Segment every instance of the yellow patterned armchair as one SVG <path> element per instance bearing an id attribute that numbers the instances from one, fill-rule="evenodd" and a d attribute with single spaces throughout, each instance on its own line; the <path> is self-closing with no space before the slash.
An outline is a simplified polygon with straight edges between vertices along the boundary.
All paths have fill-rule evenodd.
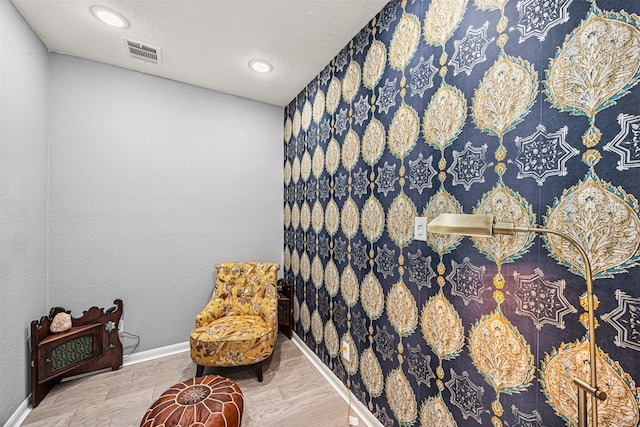
<path id="1" fill-rule="evenodd" d="M 202 376 L 205 366 L 223 367 L 253 365 L 259 382 L 263 381 L 262 370 L 262 362 L 272 354 L 278 332 L 277 292 L 276 283 L 279 264 L 273 263 L 241 262 L 227 262 L 216 264 L 217 273 L 215 287 L 212 297 L 206 306 L 196 318 L 196 326 L 190 333 L 190 346 L 191 358 L 197 365 L 196 377 Z"/>

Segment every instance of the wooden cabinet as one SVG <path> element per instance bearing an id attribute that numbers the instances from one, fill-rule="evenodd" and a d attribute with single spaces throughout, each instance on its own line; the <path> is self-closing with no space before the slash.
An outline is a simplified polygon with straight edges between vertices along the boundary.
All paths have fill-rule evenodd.
<path id="1" fill-rule="evenodd" d="M 291 340 L 292 332 L 292 316 L 291 293 L 291 289 L 288 285 L 284 285 L 279 292 L 278 299 L 278 312 L 279 330 L 283 332 Z"/>
<path id="2" fill-rule="evenodd" d="M 72 328 L 62 333 L 50 333 L 50 326 L 55 315 L 61 312 L 69 312 L 60 307 L 56 307 L 51 310 L 49 316 L 42 317 L 39 321 L 35 320 L 31 323 L 31 403 L 34 407 L 38 405 L 55 384 L 59 383 L 62 378 L 107 368 L 117 370 L 123 363 L 123 349 L 118 334 L 118 326 L 122 315 L 123 303 L 119 299 L 114 301 L 115 306 L 105 311 L 96 307 L 92 307 L 79 318 L 72 318 Z"/>
<path id="3" fill-rule="evenodd" d="M 35 361 L 38 365 L 38 382 L 44 382 L 56 377 L 61 376 L 92 359 L 103 356 L 103 347 L 100 338 L 100 330 L 103 325 L 98 323 L 74 327 L 65 332 L 50 335 L 38 343 L 37 348 L 37 352 L 38 356 Z"/>

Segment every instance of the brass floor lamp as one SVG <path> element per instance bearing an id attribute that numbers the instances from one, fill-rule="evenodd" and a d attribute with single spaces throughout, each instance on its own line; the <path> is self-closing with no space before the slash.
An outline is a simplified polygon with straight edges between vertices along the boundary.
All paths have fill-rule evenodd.
<path id="1" fill-rule="evenodd" d="M 578 388 L 578 427 L 587 427 L 588 418 L 587 407 L 588 396 L 592 396 L 592 427 L 598 427 L 597 412 L 597 399 L 604 401 L 607 393 L 598 389 L 597 382 L 596 357 L 596 348 L 594 310 L 593 279 L 590 261 L 584 249 L 577 241 L 558 231 L 539 227 L 525 228 L 519 228 L 510 222 L 494 221 L 493 215 L 475 214 L 441 214 L 427 225 L 427 231 L 432 233 L 449 234 L 468 236 L 487 237 L 495 235 L 511 235 L 521 232 L 531 232 L 552 234 L 567 240 L 580 254 L 584 262 L 587 293 L 590 377 L 591 382 L 587 383 L 579 378 L 572 379 Z"/>

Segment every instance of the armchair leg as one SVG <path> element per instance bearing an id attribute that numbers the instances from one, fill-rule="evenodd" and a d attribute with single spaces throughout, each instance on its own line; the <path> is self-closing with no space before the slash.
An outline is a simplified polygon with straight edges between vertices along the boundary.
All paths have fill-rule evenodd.
<path id="1" fill-rule="evenodd" d="M 257 376 L 258 382 L 262 382 L 263 380 L 262 365 L 262 361 L 258 363 L 253 365 L 254 370 Z"/>
<path id="2" fill-rule="evenodd" d="M 197 365 L 196 373 L 196 377 L 200 377 L 203 376 L 204 370 L 204 366 L 202 365 Z"/>

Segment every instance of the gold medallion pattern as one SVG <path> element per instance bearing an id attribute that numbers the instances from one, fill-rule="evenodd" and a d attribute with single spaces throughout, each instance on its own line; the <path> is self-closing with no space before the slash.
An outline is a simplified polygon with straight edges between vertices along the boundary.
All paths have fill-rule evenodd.
<path id="1" fill-rule="evenodd" d="M 474 0 L 474 3 L 478 9 L 487 10 L 502 10 L 508 2 L 510 0 Z"/>
<path id="2" fill-rule="evenodd" d="M 453 416 L 440 396 L 430 396 L 423 406 L 420 416 L 421 425 L 424 426 L 451 427 L 458 427 Z"/>
<path id="3" fill-rule="evenodd" d="M 357 205 L 352 198 L 348 198 L 344 203 L 341 215 L 341 227 L 344 234 L 347 238 L 353 238 L 357 232 L 359 227 L 359 213 Z"/>
<path id="4" fill-rule="evenodd" d="M 404 194 L 400 194 L 392 202 L 388 213 L 387 224 L 387 230 L 391 239 L 401 248 L 413 240 L 414 226 L 414 219 L 417 215 L 417 210 L 412 200 Z"/>
<path id="5" fill-rule="evenodd" d="M 555 57 L 550 63 L 545 82 L 546 92 L 553 107 L 575 114 L 589 117 L 590 128 L 583 136 L 583 142 L 586 147 L 593 147 L 599 142 L 601 133 L 594 125 L 595 116 L 598 112 L 615 104 L 615 100 L 628 93 L 631 88 L 638 83 L 640 68 L 640 33 L 637 16 L 628 14 L 623 11 L 604 13 L 593 7 L 587 17 L 567 38 Z"/>
<path id="6" fill-rule="evenodd" d="M 292 126 L 292 135 L 297 138 L 299 134 L 301 129 L 301 115 L 300 110 L 296 109 L 293 117 Z"/>
<path id="7" fill-rule="evenodd" d="M 467 116 L 467 103 L 463 93 L 459 89 L 443 83 L 432 98 L 427 108 L 424 113 L 422 130 L 426 142 L 435 148 L 442 151 L 450 145 L 460 133 L 465 123 Z"/>
<path id="8" fill-rule="evenodd" d="M 531 64 L 525 60 L 505 55 L 499 58 L 486 73 L 475 93 L 473 100 L 472 116 L 476 127 L 488 133 L 501 138 L 523 120 L 535 101 L 538 90 L 538 83 L 537 74 Z"/>
<path id="9" fill-rule="evenodd" d="M 300 210 L 300 226 L 304 231 L 308 231 L 309 227 L 310 227 L 311 215 L 310 209 L 308 204 L 305 200 Z"/>
<path id="10" fill-rule="evenodd" d="M 415 329 L 418 322 L 418 311 L 415 299 L 404 283 L 400 282 L 394 284 L 387 297 L 387 317 L 399 336 L 409 336 Z"/>
<path id="11" fill-rule="evenodd" d="M 499 308 L 493 312 L 483 316 L 472 327 L 469 333 L 469 343 L 470 355 L 475 366 L 497 393 L 511 394 L 523 391 L 530 385 L 534 376 L 535 364 L 529 347 L 524 338 L 517 329 L 502 313 Z"/>
<path id="12" fill-rule="evenodd" d="M 337 267 L 332 258 L 327 263 L 325 270 L 325 287 L 330 296 L 334 297 L 338 292 L 340 288 L 340 275 Z"/>
<path id="13" fill-rule="evenodd" d="M 314 152 L 312 163 L 312 168 L 313 174 L 315 178 L 319 178 L 322 173 L 324 169 L 324 165 L 325 161 L 324 154 L 322 147 L 317 147 Z"/>
<path id="14" fill-rule="evenodd" d="M 375 274 L 373 272 L 369 272 L 365 277 L 361 285 L 361 303 L 370 320 L 374 320 L 380 317 L 384 309 L 384 293 L 381 285 Z"/>
<path id="15" fill-rule="evenodd" d="M 288 228 L 290 226 L 291 222 L 291 209 L 289 205 L 290 204 L 285 203 L 283 215 L 284 226 Z"/>
<path id="16" fill-rule="evenodd" d="M 589 257 L 594 277 L 613 277 L 613 273 L 625 271 L 626 268 L 637 265 L 640 242 L 640 222 L 638 204 L 636 199 L 622 190 L 600 180 L 593 173 L 589 173 L 579 184 L 563 192 L 562 196 L 549 211 L 545 221 L 546 226 L 555 230 L 561 230 L 582 245 Z M 564 239 L 557 236 L 549 235 L 544 238 L 551 255 L 569 268 L 573 272 L 584 277 L 584 261 L 577 250 Z"/>
<path id="17" fill-rule="evenodd" d="M 285 121 L 284 128 L 283 132 L 284 142 L 287 143 L 291 140 L 292 132 L 292 119 L 288 116 Z"/>
<path id="18" fill-rule="evenodd" d="M 302 126 L 302 115 L 300 114 L 300 110 L 296 109 L 295 113 L 293 113 L 293 120 L 291 124 L 291 135 L 297 138 L 300 133 L 300 129 Z"/>
<path id="19" fill-rule="evenodd" d="M 576 397 L 577 393 L 577 387 L 571 379 L 577 377 L 588 383 L 590 378 L 589 357 L 589 343 L 586 339 L 569 344 L 563 344 L 560 349 L 553 351 L 551 355 L 547 354 L 541 368 L 543 389 L 549 403 L 555 410 L 557 414 L 574 426 L 578 426 Z M 640 399 L 639 393 L 632 378 L 624 372 L 618 363 L 612 360 L 598 348 L 596 354 L 596 363 L 598 383 L 598 388 L 607 394 L 606 400 L 598 402 L 598 424 L 620 427 L 627 426 L 636 426 L 640 421 L 638 410 Z M 591 425 L 591 411 L 589 410 L 588 425 Z"/>
<path id="20" fill-rule="evenodd" d="M 307 100 L 304 104 L 301 116 L 301 126 L 304 131 L 308 131 L 311 122 L 312 114 L 312 108 L 311 103 Z"/>
<path id="21" fill-rule="evenodd" d="M 360 65 L 356 62 L 352 61 L 347 68 L 347 70 L 342 83 L 342 96 L 344 100 L 348 103 L 352 103 L 356 95 L 360 85 L 361 73 Z"/>
<path id="22" fill-rule="evenodd" d="M 394 369 L 389 374 L 385 383 L 385 393 L 390 407 L 399 423 L 408 425 L 413 424 L 417 417 L 417 404 L 415 395 L 409 382 L 403 372 L 399 369 Z"/>
<path id="23" fill-rule="evenodd" d="M 305 300 L 301 305 L 300 310 L 300 322 L 302 327 L 305 332 L 309 332 L 310 328 L 310 313 L 309 308 Z"/>
<path id="24" fill-rule="evenodd" d="M 325 227 L 328 233 L 332 236 L 337 232 L 340 224 L 340 211 L 336 202 L 333 199 L 328 202 L 325 212 Z"/>
<path id="25" fill-rule="evenodd" d="M 404 104 L 398 109 L 394 115 L 389 129 L 388 142 L 389 148 L 392 154 L 400 159 L 405 158 L 415 145 L 419 136 L 420 125 L 420 121 L 416 111 L 411 106 Z"/>
<path id="26" fill-rule="evenodd" d="M 458 201 L 443 188 L 440 188 L 437 193 L 432 196 L 424 210 L 423 214 L 429 222 L 434 219 L 439 215 L 445 213 L 462 213 L 462 207 Z M 444 254 L 455 248 L 462 238 L 461 236 L 453 235 L 428 233 L 428 243 L 437 253 Z"/>
<path id="27" fill-rule="evenodd" d="M 496 29 L 500 34 L 506 30 L 508 24 L 508 20 L 504 14 L 505 7 L 509 0 L 474 0 L 474 4 L 475 4 L 478 10 L 482 10 L 489 11 L 499 10 L 501 14 L 501 18 L 497 25 Z M 541 9 L 540 13 L 548 13 L 546 9 Z"/>
<path id="28" fill-rule="evenodd" d="M 303 181 L 305 182 L 309 179 L 311 172 L 311 157 L 308 151 L 305 151 L 302 158 L 300 168 L 300 174 Z"/>
<path id="29" fill-rule="evenodd" d="M 300 257 L 300 273 L 303 280 L 308 281 L 310 277 L 310 269 L 311 269 L 309 256 L 307 252 L 303 252 L 301 256 Z"/>
<path id="30" fill-rule="evenodd" d="M 299 272 L 299 260 L 300 262 L 299 254 L 297 250 L 298 249 L 293 249 L 292 253 L 291 254 L 291 270 L 297 275 Z"/>
<path id="31" fill-rule="evenodd" d="M 292 163 L 291 174 L 292 179 L 294 183 L 298 183 L 299 179 L 300 181 L 300 176 L 301 166 L 299 157 L 295 157 Z"/>
<path id="32" fill-rule="evenodd" d="M 421 27 L 419 20 L 414 14 L 404 14 L 397 25 L 392 38 L 389 49 L 389 63 L 391 67 L 397 70 L 402 70 L 406 67 L 413 56 L 419 44 Z"/>
<path id="33" fill-rule="evenodd" d="M 357 277 L 351 265 L 347 265 L 342 274 L 340 282 L 341 282 L 341 294 L 347 306 L 352 306 L 358 301 L 359 293 L 359 286 Z"/>
<path id="34" fill-rule="evenodd" d="M 440 292 L 432 297 L 424 304 L 422 311 L 421 322 L 422 335 L 433 351 L 440 360 L 448 360 L 453 358 L 461 352 L 464 344 L 464 328 L 462 324 L 462 320 L 451 303 Z"/>
<path id="35" fill-rule="evenodd" d="M 329 114 L 333 115 L 336 111 L 337 108 L 340 101 L 341 93 L 341 85 L 340 80 L 335 77 L 333 77 L 330 82 L 328 87 L 326 99 L 326 109 Z"/>
<path id="36" fill-rule="evenodd" d="M 361 217 L 362 229 L 364 236 L 371 242 L 376 242 L 384 230 L 385 222 L 385 215 L 381 202 L 372 196 L 365 202 Z"/>
<path id="37" fill-rule="evenodd" d="M 450 38 L 454 31 L 457 27 L 465 12 L 468 0 L 433 0 L 430 4 L 424 22 L 424 37 L 427 43 L 437 46 L 445 46 L 446 41 Z"/>
<path id="38" fill-rule="evenodd" d="M 385 147 L 386 135 L 386 130 L 380 121 L 376 119 L 372 119 L 367 126 L 362 141 L 362 156 L 366 163 L 373 166 L 379 160 L 383 153 Z"/>
<path id="39" fill-rule="evenodd" d="M 312 115 L 314 123 L 320 124 L 323 115 L 325 110 L 325 98 L 323 90 L 318 90 L 315 96 L 313 104 L 313 115 Z"/>
<path id="40" fill-rule="evenodd" d="M 532 211 L 531 206 L 518 193 L 514 192 L 499 182 L 494 188 L 484 195 L 482 199 L 474 210 L 474 213 L 494 215 L 495 221 L 506 221 L 513 222 L 515 227 L 528 228 L 535 224 L 535 215 Z M 479 249 L 490 260 L 500 265 L 518 258 L 533 244 L 533 233 L 518 233 L 510 236 L 506 235 L 487 237 L 472 238 L 475 247 Z"/>
<path id="41" fill-rule="evenodd" d="M 376 39 L 370 46 L 364 63 L 362 80 L 365 87 L 372 90 L 378 83 L 384 71 L 387 53 L 385 45 Z"/>
<path id="42" fill-rule="evenodd" d="M 291 181 L 292 176 L 291 175 L 291 162 L 287 159 L 284 166 L 283 177 L 285 185 L 289 185 Z"/>
<path id="43" fill-rule="evenodd" d="M 313 207 L 312 212 L 312 226 L 315 233 L 317 234 L 323 229 L 324 225 L 324 211 L 321 203 L 316 200 Z"/>
<path id="44" fill-rule="evenodd" d="M 283 264 L 284 266 L 288 271 L 291 267 L 291 254 L 288 248 L 285 248 L 283 255 Z"/>
<path id="45" fill-rule="evenodd" d="M 341 343 L 345 343 L 351 350 L 351 354 L 348 361 L 343 356 L 342 362 L 346 371 L 349 375 L 354 375 L 358 371 L 359 363 L 359 358 L 357 354 L 357 348 L 354 339 L 348 331 L 347 333 L 343 335 L 341 339 Z"/>
<path id="46" fill-rule="evenodd" d="M 360 155 L 360 143 L 359 138 L 356 132 L 352 129 L 347 132 L 344 140 L 342 148 L 342 163 L 347 171 L 351 171 L 355 166 L 357 162 Z"/>
<path id="47" fill-rule="evenodd" d="M 321 316 L 317 309 L 311 314 L 311 331 L 314 338 L 316 344 L 320 344 L 323 340 L 324 328 Z"/>
<path id="48" fill-rule="evenodd" d="M 300 211 L 298 206 L 297 203 L 294 203 L 291 209 L 291 224 L 294 229 L 298 229 L 300 222 Z"/>
<path id="49" fill-rule="evenodd" d="M 295 323 L 299 322 L 300 318 L 300 307 L 299 300 L 296 295 L 294 295 L 293 302 L 293 319 Z"/>
<path id="50" fill-rule="evenodd" d="M 337 356 L 339 349 L 339 337 L 335 325 L 330 318 L 325 324 L 324 331 L 324 338 L 327 351 L 330 356 L 335 358 Z"/>
<path id="51" fill-rule="evenodd" d="M 332 138 L 327 147 L 325 158 L 326 171 L 331 175 L 335 174 L 340 162 L 340 147 L 338 143 L 335 138 Z"/>
<path id="52" fill-rule="evenodd" d="M 374 352 L 370 347 L 362 353 L 360 360 L 360 369 L 363 381 L 364 384 L 369 394 L 373 397 L 377 397 L 383 392 L 384 380 L 380 364 Z"/>
<path id="53" fill-rule="evenodd" d="M 316 255 L 312 261 L 311 270 L 311 275 L 312 281 L 316 289 L 320 289 L 323 284 L 324 270 L 324 266 L 323 266 L 319 256 Z"/>

